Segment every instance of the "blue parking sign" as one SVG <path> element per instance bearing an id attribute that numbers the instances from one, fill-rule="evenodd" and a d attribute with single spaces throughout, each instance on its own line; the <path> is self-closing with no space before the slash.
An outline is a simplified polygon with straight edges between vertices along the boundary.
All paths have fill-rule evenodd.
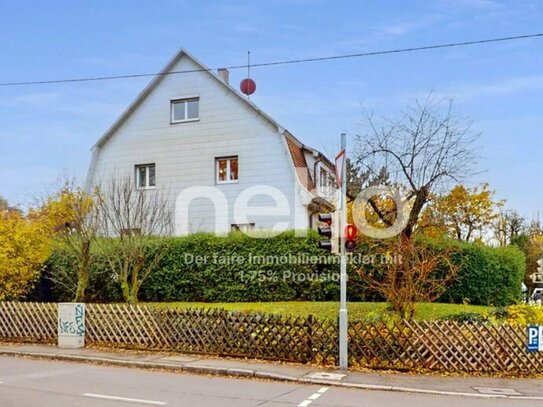
<path id="1" fill-rule="evenodd" d="M 528 352 L 534 352 L 543 351 L 543 326 L 528 326 L 527 330 L 528 338 L 528 343 L 527 348 Z"/>

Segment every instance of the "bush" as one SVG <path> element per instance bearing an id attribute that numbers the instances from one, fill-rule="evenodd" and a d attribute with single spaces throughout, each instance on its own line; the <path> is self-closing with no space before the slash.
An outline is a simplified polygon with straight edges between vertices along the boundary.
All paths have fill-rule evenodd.
<path id="1" fill-rule="evenodd" d="M 538 325 L 543 325 L 543 307 L 536 305 L 520 304 L 522 305 L 514 305 L 507 308 L 507 322 L 512 324 L 519 325 L 527 325 L 531 324 Z"/>
<path id="2" fill-rule="evenodd" d="M 296 237 L 294 232 L 287 232 L 273 238 L 252 238 L 240 233 L 233 233 L 226 237 L 219 237 L 209 234 L 196 234 L 185 237 L 157 238 L 161 243 L 168 246 L 167 252 L 154 272 L 144 281 L 140 293 L 140 301 L 169 301 L 237 302 L 306 300 L 321 301 L 339 301 L 339 287 L 337 276 L 339 267 L 336 257 L 328 254 L 317 247 L 317 234 L 311 230 L 307 237 Z M 76 283 L 74 262 L 68 252 L 57 250 L 49 260 L 46 275 L 52 275 L 52 287 L 53 299 L 60 301 L 71 300 Z M 89 301 L 122 301 L 118 283 L 113 279 L 108 269 L 104 256 L 94 252 L 91 268 L 91 282 L 87 292 Z"/>
<path id="3" fill-rule="evenodd" d="M 68 302 L 74 300 L 77 283 L 76 267 L 77 261 L 73 253 L 61 249 L 57 249 L 48 260 L 41 279 L 43 285 L 43 281 L 49 281 L 48 287 L 50 291 L 46 293 L 42 293 L 40 298 L 35 300 L 53 300 L 57 302 Z M 86 291 L 86 302 L 117 302 L 122 301 L 122 295 L 120 287 L 108 267 L 106 258 L 95 252 L 91 255 L 91 271 L 89 281 L 89 285 Z"/>
<path id="4" fill-rule="evenodd" d="M 459 262 L 462 266 L 457 279 L 442 297 L 442 301 L 454 303 L 462 303 L 466 302 L 475 305 L 498 306 L 506 306 L 519 302 L 521 295 L 521 285 L 525 272 L 525 259 L 523 253 L 517 248 L 512 246 L 496 248 L 477 244 L 461 243 L 446 241 L 439 244 L 455 244 L 459 245 L 460 250 L 455 256 L 454 262 Z"/>
<path id="5" fill-rule="evenodd" d="M 318 249 L 315 235 L 312 231 L 307 238 L 298 238 L 292 231 L 273 238 L 252 238 L 240 233 L 234 233 L 225 238 L 217 237 L 207 234 L 197 234 L 182 238 L 172 238 L 167 241 L 169 248 L 167 256 L 163 259 L 158 270 L 150 276 L 142 286 L 142 299 L 149 301 L 189 301 L 222 302 L 283 301 L 300 299 L 323 300 L 333 300 L 337 298 L 337 283 L 333 281 L 335 258 Z"/>
<path id="6" fill-rule="evenodd" d="M 311 230 L 306 238 L 296 237 L 294 232 L 287 232 L 273 238 L 251 238 L 239 232 L 221 238 L 210 234 L 196 234 L 185 237 L 158 238 L 152 243 L 168 245 L 168 249 L 157 268 L 143 283 L 139 297 L 141 301 L 163 302 L 188 301 L 221 302 L 286 301 L 298 300 L 319 301 L 339 301 L 339 264 L 336 256 L 329 255 L 317 247 L 318 235 Z M 451 244 L 460 246 L 455 261 L 464 262 L 459 278 L 443 297 L 441 301 L 487 305 L 508 305 L 518 300 L 524 269 L 523 256 L 517 248 L 492 248 L 471 244 L 463 244 L 449 240 L 427 241 L 438 249 Z M 49 260 L 44 277 L 52 276 L 52 296 L 39 293 L 33 296 L 32 300 L 51 299 L 58 301 L 72 300 L 76 282 L 74 260 L 67 252 L 58 249 Z M 122 301 L 120 288 L 108 269 L 105 257 L 96 252 L 92 256 L 90 285 L 87 291 L 87 300 L 95 302 Z M 358 274 L 349 272 L 348 297 L 350 301 L 382 301 L 379 296 L 367 290 Z M 375 241 L 360 241 L 355 256 L 374 255 L 383 251 Z M 360 265 L 361 272 L 375 271 L 381 265 L 377 262 Z"/>
<path id="7" fill-rule="evenodd" d="M 453 321 L 461 323 L 483 323 L 489 321 L 488 315 L 483 314 L 475 312 L 461 312 L 463 313 L 448 315 L 441 318 L 442 320 Z"/>

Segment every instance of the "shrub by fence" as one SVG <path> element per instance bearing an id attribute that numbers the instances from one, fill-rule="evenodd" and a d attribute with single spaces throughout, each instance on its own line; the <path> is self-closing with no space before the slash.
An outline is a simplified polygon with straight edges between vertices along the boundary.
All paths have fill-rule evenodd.
<path id="1" fill-rule="evenodd" d="M 88 304 L 86 319 L 86 343 L 124 348 L 174 351 L 316 364 L 337 366 L 338 351 L 337 322 L 321 321 L 311 316 L 294 318 L 275 315 L 245 314 L 216 309 L 181 309 L 141 306 Z M 349 353 L 351 366 L 368 368 L 410 370 L 423 369 L 446 372 L 484 372 L 543 373 L 543 353 L 530 353 L 526 351 L 527 335 L 525 327 L 505 324 L 501 325 L 439 321 L 424 323 L 402 321 L 392 324 L 351 322 L 349 326 Z M 22 303 L 0 302 L 0 340 L 30 342 L 55 343 L 57 336 L 57 305 L 52 303 Z"/>
<path id="2" fill-rule="evenodd" d="M 140 300 L 150 302 L 192 301 L 217 302 L 286 301 L 299 300 L 322 301 L 339 301 L 338 267 L 337 256 L 329 255 L 317 247 L 318 236 L 311 230 L 305 238 L 296 237 L 294 232 L 287 232 L 272 238 L 252 238 L 238 233 L 224 237 L 202 234 L 163 239 L 162 244 L 168 245 L 168 251 L 156 270 L 144 281 L 140 293 Z M 443 239 L 429 242 L 438 250 L 452 244 L 460 248 L 455 260 L 462 263 L 458 281 L 454 283 L 443 297 L 442 301 L 449 302 L 502 306 L 514 303 L 520 295 L 520 288 L 524 275 L 524 259 L 522 253 L 514 247 L 495 248 Z M 38 301 L 72 301 L 77 283 L 75 258 L 65 251 L 57 250 L 49 260 L 46 275 L 53 276 L 53 297 L 37 293 L 30 299 Z M 115 302 L 122 301 L 121 291 L 108 268 L 106 259 L 98 253 L 94 253 L 91 262 L 91 279 L 87 294 L 87 302 Z M 385 252 L 376 245 L 361 241 L 353 259 L 362 272 L 376 271 L 381 265 L 379 255 Z M 378 295 L 368 293 L 358 273 L 349 272 L 348 297 L 350 301 L 382 300 Z M 373 258 L 377 259 L 373 263 L 366 260 Z"/>
<path id="3" fill-rule="evenodd" d="M 466 301 L 472 304 L 494 306 L 507 306 L 520 301 L 521 291 L 520 287 L 524 279 L 526 266 L 524 254 L 516 246 L 502 247 L 490 247 L 478 244 L 462 243 L 456 243 L 462 250 L 455 256 L 462 265 L 458 278 L 447 291 L 441 300 L 454 303 L 461 303 Z"/>

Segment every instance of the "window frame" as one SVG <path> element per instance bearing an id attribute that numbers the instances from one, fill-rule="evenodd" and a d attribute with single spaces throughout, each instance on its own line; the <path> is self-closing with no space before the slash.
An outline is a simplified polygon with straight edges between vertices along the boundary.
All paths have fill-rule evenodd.
<path id="1" fill-rule="evenodd" d="M 139 164 L 135 165 L 136 188 L 139 190 L 150 190 L 156 188 L 156 163 L 150 163 L 146 164 Z M 154 166 L 155 174 L 155 181 L 153 186 L 149 185 L 150 177 L 150 168 Z M 145 185 L 142 187 L 141 182 L 139 170 L 141 168 L 145 168 Z"/>
<path id="2" fill-rule="evenodd" d="M 239 156 L 235 155 L 231 156 L 215 157 L 215 178 L 216 184 L 234 184 L 239 182 Z M 226 176 L 227 180 L 219 180 L 219 164 L 221 160 L 226 160 L 227 164 L 226 170 L 227 172 Z M 238 165 L 237 177 L 235 180 L 231 180 L 231 161 L 235 159 Z"/>
<path id="3" fill-rule="evenodd" d="M 318 177 L 316 185 L 318 189 L 316 190 L 320 195 L 327 196 L 334 192 L 335 186 L 335 177 L 332 171 L 326 166 L 322 164 L 318 164 Z"/>
<path id="4" fill-rule="evenodd" d="M 186 96 L 174 97 L 170 99 L 170 124 L 182 123 L 200 121 L 200 109 L 199 105 L 200 97 L 199 95 L 192 95 L 190 96 Z M 185 106 L 185 119 L 175 120 L 174 113 L 174 104 L 184 102 Z M 198 103 L 198 116 L 195 118 L 188 118 L 188 101 L 194 101 L 195 99 Z"/>

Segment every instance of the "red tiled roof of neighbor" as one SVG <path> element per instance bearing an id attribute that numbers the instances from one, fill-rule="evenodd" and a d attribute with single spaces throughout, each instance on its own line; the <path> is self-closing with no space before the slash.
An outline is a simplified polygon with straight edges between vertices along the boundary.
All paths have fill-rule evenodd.
<path id="1" fill-rule="evenodd" d="M 307 190 L 312 191 L 316 188 L 314 181 L 311 176 L 310 170 L 309 170 L 302 147 L 297 145 L 292 138 L 285 134 L 285 138 L 299 179 L 302 184 Z"/>

